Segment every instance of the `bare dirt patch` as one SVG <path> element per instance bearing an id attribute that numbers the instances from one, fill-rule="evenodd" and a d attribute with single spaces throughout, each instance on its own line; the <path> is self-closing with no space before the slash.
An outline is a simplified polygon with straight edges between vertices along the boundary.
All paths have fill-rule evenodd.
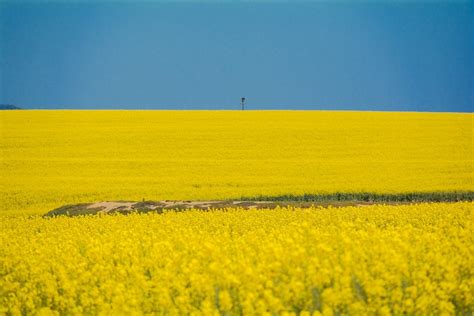
<path id="1" fill-rule="evenodd" d="M 84 203 L 62 206 L 51 211 L 45 214 L 45 216 L 57 216 L 61 215 L 72 216 L 100 214 L 114 214 L 145 213 L 152 212 L 161 213 L 166 210 L 173 210 L 180 211 L 192 209 L 205 210 L 237 208 L 246 209 L 272 209 L 278 207 L 291 207 L 308 208 L 312 206 L 333 207 L 358 206 L 358 207 L 376 204 L 375 202 L 352 202 L 346 201 L 324 202 L 277 201 L 230 201 L 220 200 L 198 201 L 170 200 L 164 200 L 160 201 L 143 201 L 139 202 L 125 201 L 105 201 L 90 203 Z M 387 204 L 404 204 L 392 202 Z"/>

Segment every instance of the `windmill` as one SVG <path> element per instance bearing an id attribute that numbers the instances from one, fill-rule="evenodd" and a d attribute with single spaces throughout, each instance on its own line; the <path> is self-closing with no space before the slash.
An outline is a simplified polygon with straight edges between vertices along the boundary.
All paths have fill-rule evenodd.
<path id="1" fill-rule="evenodd" d="M 241 109 L 244 110 L 245 108 L 244 109 L 245 103 L 246 98 L 244 97 L 242 97 L 241 100 Z"/>

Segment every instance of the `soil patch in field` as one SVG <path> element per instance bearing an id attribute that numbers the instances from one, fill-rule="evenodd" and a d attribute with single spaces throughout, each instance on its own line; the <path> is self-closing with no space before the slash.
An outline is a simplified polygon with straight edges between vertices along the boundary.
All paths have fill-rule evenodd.
<path id="1" fill-rule="evenodd" d="M 374 202 L 353 202 L 347 201 L 325 202 L 284 201 L 232 201 L 218 200 L 202 201 L 164 200 L 162 201 L 143 201 L 139 202 L 125 201 L 106 201 L 91 203 L 84 203 L 62 206 L 51 211 L 45 214 L 47 217 L 60 215 L 73 216 L 99 214 L 114 214 L 145 213 L 152 212 L 161 213 L 166 210 L 174 210 L 179 211 L 192 209 L 205 210 L 233 208 L 252 209 L 270 209 L 278 207 L 294 207 L 307 208 L 313 206 L 319 206 L 326 207 L 331 206 L 335 207 L 354 206 L 365 206 L 374 204 Z M 389 203 L 392 204 L 402 204 L 400 203 Z"/>

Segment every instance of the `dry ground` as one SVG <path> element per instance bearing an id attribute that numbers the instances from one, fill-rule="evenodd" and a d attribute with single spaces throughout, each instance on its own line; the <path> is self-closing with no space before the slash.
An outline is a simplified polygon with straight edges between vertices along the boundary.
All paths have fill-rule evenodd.
<path id="1" fill-rule="evenodd" d="M 62 206 L 46 213 L 45 216 L 55 216 L 64 215 L 71 216 L 101 214 L 127 214 L 136 212 L 140 213 L 155 212 L 161 213 L 165 210 L 177 210 L 196 209 L 205 210 L 231 208 L 258 209 L 266 208 L 270 209 L 278 207 L 285 207 L 289 206 L 303 208 L 307 208 L 312 206 L 333 207 L 356 206 L 364 206 L 376 204 L 376 202 L 344 201 L 322 202 L 307 202 L 285 201 L 239 201 L 213 200 L 207 201 L 163 200 L 161 201 L 143 201 L 139 202 L 127 201 L 105 201 L 90 203 L 82 203 Z M 390 202 L 385 204 L 408 204 L 399 202 Z"/>

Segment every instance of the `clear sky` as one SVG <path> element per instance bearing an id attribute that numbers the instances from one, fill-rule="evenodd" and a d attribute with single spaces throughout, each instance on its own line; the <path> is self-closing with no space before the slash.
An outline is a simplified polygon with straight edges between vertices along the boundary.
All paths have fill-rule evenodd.
<path id="1" fill-rule="evenodd" d="M 0 1 L 0 103 L 14 104 L 28 108 L 104 108 L 239 109 L 240 97 L 246 96 L 249 109 L 325 109 L 439 111 L 472 112 L 474 103 L 474 1 L 337 1 L 223 1 L 183 1 L 105 2 L 93 1 L 53 2 Z"/>

